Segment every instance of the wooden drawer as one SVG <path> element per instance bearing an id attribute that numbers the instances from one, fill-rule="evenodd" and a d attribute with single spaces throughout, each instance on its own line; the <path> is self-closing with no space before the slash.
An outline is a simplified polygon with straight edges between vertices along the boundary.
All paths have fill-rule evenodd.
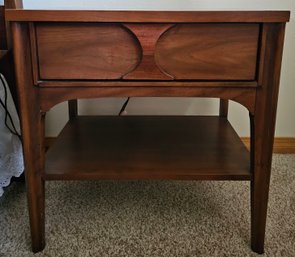
<path id="1" fill-rule="evenodd" d="M 135 38 L 129 31 L 120 25 L 106 24 L 39 24 L 36 28 L 38 54 L 39 58 L 39 71 L 41 79 L 96 79 L 100 80 L 109 79 L 120 79 L 124 74 L 128 73 L 136 67 L 140 59 L 141 51 L 140 47 Z"/>
<path id="2" fill-rule="evenodd" d="M 177 79 L 183 80 L 187 79 L 200 80 L 254 80 L 256 76 L 256 66 L 257 60 L 259 33 L 259 26 L 254 24 L 201 24 L 193 25 L 177 25 L 162 35 L 158 42 L 156 47 L 155 58 L 157 63 L 163 70 Z"/>
<path id="3" fill-rule="evenodd" d="M 175 24 L 117 24 L 83 23 L 79 24 L 65 23 L 41 23 L 36 25 L 36 37 L 38 53 L 37 55 L 39 67 L 39 78 L 43 80 L 174 80 L 203 80 L 207 81 L 224 80 L 239 80 L 250 81 L 256 79 L 256 71 L 259 35 L 259 24 L 253 24 Z"/>

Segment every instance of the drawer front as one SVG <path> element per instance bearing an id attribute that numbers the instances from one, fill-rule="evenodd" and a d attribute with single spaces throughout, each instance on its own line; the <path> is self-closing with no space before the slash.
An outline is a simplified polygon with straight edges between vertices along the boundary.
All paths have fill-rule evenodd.
<path id="1" fill-rule="evenodd" d="M 258 49 L 259 31 L 259 26 L 255 24 L 212 24 L 200 24 L 198 25 L 177 25 L 162 35 L 157 44 L 155 54 L 155 58 L 158 65 L 167 73 L 172 75 L 175 79 L 186 80 L 184 79 L 205 80 L 254 80 L 256 76 L 256 70 Z"/>
<path id="2" fill-rule="evenodd" d="M 36 24 L 36 37 L 38 53 L 39 77 L 43 80 L 163 80 L 198 80 L 211 81 L 226 80 L 230 81 L 239 80 L 250 81 L 256 79 L 256 72 L 259 35 L 259 24 L 113 24 L 85 23 L 43 24 Z"/>
<path id="3" fill-rule="evenodd" d="M 138 64 L 141 54 L 141 48 L 133 34 L 128 31 L 127 29 L 120 25 L 106 24 L 39 24 L 36 28 L 37 45 L 39 60 L 39 73 L 41 79 L 96 79 L 100 80 L 111 79 L 119 79 L 126 74 L 133 70 Z"/>

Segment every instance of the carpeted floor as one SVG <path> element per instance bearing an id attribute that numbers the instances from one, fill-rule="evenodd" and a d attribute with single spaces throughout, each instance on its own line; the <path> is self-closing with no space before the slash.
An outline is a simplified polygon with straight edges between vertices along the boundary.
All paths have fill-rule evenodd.
<path id="1" fill-rule="evenodd" d="M 249 224 L 250 220 L 249 199 L 249 182 L 203 182 L 157 181 L 105 182 L 48 182 L 46 188 L 46 228 L 47 246 L 43 252 L 33 255 L 30 250 L 30 239 L 25 189 L 24 185 L 16 183 L 6 190 L 4 197 L 0 198 L 0 256 L 18 257 L 23 256 L 60 256 L 64 257 L 87 256 L 126 256 L 130 257 L 153 256 L 185 257 L 194 256 L 259 256 L 251 252 L 249 245 Z M 270 199 L 267 228 L 266 249 L 265 256 L 275 257 L 280 256 L 295 257 L 295 155 L 275 155 L 273 163 L 273 174 L 271 184 Z"/>

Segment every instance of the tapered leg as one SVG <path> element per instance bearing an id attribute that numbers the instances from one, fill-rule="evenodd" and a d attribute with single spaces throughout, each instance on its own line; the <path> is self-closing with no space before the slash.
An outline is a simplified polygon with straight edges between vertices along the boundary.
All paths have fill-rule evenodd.
<path id="1" fill-rule="evenodd" d="M 220 99 L 220 103 L 219 114 L 220 117 L 224 117 L 227 118 L 228 116 L 228 110 L 229 102 L 228 100 Z"/>
<path id="2" fill-rule="evenodd" d="M 44 182 L 39 175 L 34 178 L 27 179 L 27 183 L 28 187 L 27 186 L 28 204 L 29 208 L 30 224 L 32 244 L 32 251 L 35 253 L 43 250 L 45 246 L 45 237 L 44 204 Z"/>
<path id="3" fill-rule="evenodd" d="M 44 182 L 40 177 L 32 178 L 27 182 L 28 186 L 28 193 L 27 191 L 28 197 L 29 207 L 30 223 L 31 231 L 32 247 L 32 251 L 35 253 L 43 250 L 45 246 L 45 226 L 44 215 L 45 217 L 44 210 Z"/>
<path id="4" fill-rule="evenodd" d="M 44 220 L 44 182 L 41 175 L 44 173 L 45 153 L 44 140 L 44 126 L 45 114 L 42 112 L 40 107 L 39 88 L 34 85 L 32 74 L 32 68 L 29 31 L 27 24 L 19 23 L 12 23 L 13 43 L 14 56 L 17 88 L 19 99 L 22 136 L 25 167 L 29 213 L 32 243 L 32 248 L 33 252 L 41 251 L 45 245 L 45 240 L 44 233 L 45 229 Z"/>
<path id="5" fill-rule="evenodd" d="M 260 254 L 264 253 L 264 246 L 266 223 L 268 200 L 270 179 L 272 158 L 273 140 L 273 133 L 269 134 L 266 140 L 261 140 L 261 134 L 263 130 L 265 123 L 257 122 L 254 117 L 251 117 L 252 123 L 253 123 L 251 136 L 253 137 L 251 144 L 252 163 L 251 164 L 253 171 L 253 179 L 251 182 L 251 244 L 252 250 Z M 274 124 L 265 124 L 268 125 L 273 129 L 270 130 L 274 131 Z M 258 133 L 260 136 L 257 136 Z"/>
<path id="6" fill-rule="evenodd" d="M 264 252 L 265 231 L 266 227 L 267 205 L 267 200 L 264 199 L 268 198 L 268 185 L 264 186 L 264 188 L 258 187 L 258 183 L 256 181 L 256 183 L 252 181 L 251 184 L 251 217 L 252 221 L 251 226 L 251 247 L 254 252 L 261 254 L 265 253 Z"/>
<path id="7" fill-rule="evenodd" d="M 251 165 L 253 177 L 251 184 L 251 245 L 253 250 L 261 255 L 264 251 L 264 247 L 266 223 L 269 189 L 271 170 L 272 156 L 276 118 L 277 102 L 278 98 L 280 75 L 282 52 L 282 48 L 284 40 L 284 24 L 265 24 L 263 27 L 262 41 L 265 41 L 268 47 L 265 53 L 264 60 L 265 66 L 259 82 L 261 84 L 257 89 L 255 113 L 250 115 L 251 125 Z"/>
<path id="8" fill-rule="evenodd" d="M 45 153 L 44 140 L 44 125 L 45 115 L 40 115 L 40 121 L 35 123 L 34 129 L 37 129 L 38 133 L 31 128 L 27 128 L 29 134 L 33 134 L 38 138 L 32 143 L 28 142 L 28 139 L 24 137 L 24 150 L 25 164 L 26 174 L 27 192 L 29 213 L 31 234 L 32 244 L 32 252 L 38 252 L 44 249 L 45 245 L 45 199 L 44 180 L 42 179 L 42 175 L 44 171 L 44 157 Z"/>
<path id="9" fill-rule="evenodd" d="M 271 167 L 272 145 L 273 140 L 270 136 L 269 140 L 268 145 L 263 146 L 259 139 L 255 135 L 260 132 L 255 132 L 255 128 L 259 129 L 263 128 L 257 124 L 255 124 L 255 118 L 250 116 L 251 122 L 251 164 L 253 172 L 253 178 L 251 182 L 251 244 L 252 250 L 260 254 L 264 254 L 264 246 L 266 223 L 267 211 L 269 188 Z"/>
<path id="10" fill-rule="evenodd" d="M 76 99 L 74 100 L 69 100 L 68 102 L 69 118 L 69 119 L 73 119 L 77 117 L 78 113 L 78 103 Z"/>

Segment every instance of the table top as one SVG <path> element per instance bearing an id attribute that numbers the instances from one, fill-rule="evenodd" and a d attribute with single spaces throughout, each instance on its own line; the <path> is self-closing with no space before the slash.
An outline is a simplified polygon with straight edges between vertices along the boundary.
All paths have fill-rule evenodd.
<path id="1" fill-rule="evenodd" d="M 32 21 L 77 22 L 81 21 L 86 22 L 285 22 L 289 21 L 290 13 L 288 10 L 292 9 L 293 0 L 251 0 L 247 1 L 237 0 L 138 0 L 130 0 L 126 1 L 120 0 L 71 0 L 70 5 L 68 1 L 62 0 L 41 1 L 37 0 L 23 0 L 22 6 L 15 10 L 7 10 L 6 18 L 11 21 Z"/>

